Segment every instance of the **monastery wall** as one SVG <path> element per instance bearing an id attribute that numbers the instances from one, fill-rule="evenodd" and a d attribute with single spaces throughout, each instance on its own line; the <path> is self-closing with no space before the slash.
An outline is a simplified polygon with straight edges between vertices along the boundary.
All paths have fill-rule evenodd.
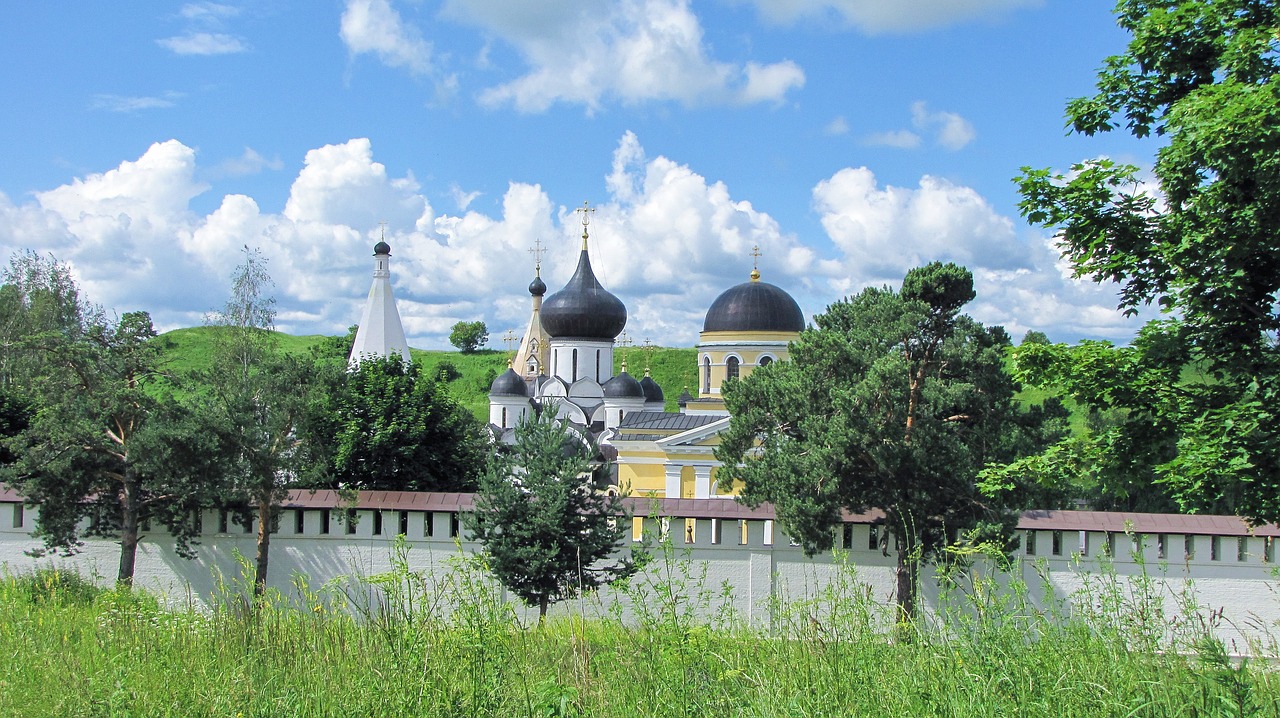
<path id="1" fill-rule="evenodd" d="M 1119 532 L 1095 530 L 1038 529 L 1046 519 L 1029 514 L 1020 525 L 1025 544 L 1006 573 L 981 557 L 959 575 L 959 585 L 969 587 L 975 578 L 988 578 L 1006 589 L 1016 580 L 1025 584 L 1031 611 L 1113 611 L 1136 619 L 1141 611 L 1158 612 L 1165 626 L 1208 620 L 1233 654 L 1255 653 L 1259 641 L 1265 654 L 1277 656 L 1276 639 L 1280 637 L 1280 605 L 1273 536 Z M 667 534 L 669 551 L 660 546 L 647 570 L 633 579 L 631 592 L 611 591 L 556 606 L 558 612 L 619 615 L 630 621 L 666 608 L 708 619 L 729 613 L 756 626 L 800 630 L 827 625 L 831 612 L 855 606 L 854 595 L 886 608 L 894 595 L 894 557 L 871 548 L 873 526 L 864 522 L 846 523 L 838 538 L 839 550 L 809 559 L 765 518 L 738 518 L 744 508 L 717 519 L 708 508 L 687 522 L 677 512 L 643 520 L 651 534 Z M 341 520 L 345 510 L 301 507 L 285 510 L 271 545 L 269 583 L 288 597 L 297 598 L 296 577 L 304 575 L 313 590 L 347 577 L 372 576 L 392 571 L 397 534 L 404 533 L 409 570 L 422 573 L 430 592 L 458 596 L 459 558 L 480 550 L 459 527 L 459 511 L 359 509 L 354 526 Z M 206 511 L 195 560 L 176 555 L 172 538 L 162 530 L 146 530 L 138 547 L 135 585 L 163 596 L 168 603 L 208 608 L 221 583 L 251 575 L 256 527 L 244 528 Z M 119 556 L 118 542 L 88 538 L 81 552 L 73 557 L 27 555 L 42 544 L 30 536 L 37 509 L 0 500 L 0 566 L 11 574 L 49 565 L 70 568 L 106 584 L 114 578 Z M 922 612 L 935 618 L 948 604 L 934 568 L 922 570 Z M 532 621 L 532 611 L 516 605 L 517 613 Z M 892 614 L 884 609 L 877 620 L 883 622 Z M 502 600 L 509 598 L 496 586 L 493 592 Z"/>

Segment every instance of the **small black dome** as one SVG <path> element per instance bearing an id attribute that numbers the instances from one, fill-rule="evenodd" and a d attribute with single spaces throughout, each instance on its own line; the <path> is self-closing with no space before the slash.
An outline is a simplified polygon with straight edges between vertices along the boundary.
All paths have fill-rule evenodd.
<path id="1" fill-rule="evenodd" d="M 607 381 L 602 387 L 604 398 L 645 398 L 645 392 L 640 382 L 630 375 L 625 370 Z"/>
<path id="2" fill-rule="evenodd" d="M 613 340 L 625 326 L 627 318 L 626 308 L 618 298 L 603 288 L 593 273 L 587 251 L 583 248 L 575 273 L 564 288 L 548 297 L 541 308 L 541 321 L 544 328 L 552 338 L 575 338 L 605 340 Z"/>
<path id="3" fill-rule="evenodd" d="M 643 390 L 647 402 L 664 402 L 664 394 L 659 384 L 654 380 L 650 376 L 647 369 L 645 375 L 639 382 Z"/>
<path id="4" fill-rule="evenodd" d="M 792 297 L 784 290 L 774 285 L 756 280 L 733 286 L 724 292 L 715 300 L 706 314 L 703 331 L 765 331 L 798 332 L 805 330 L 805 321 L 801 309 Z"/>
<path id="5" fill-rule="evenodd" d="M 379 241 L 374 247 L 374 256 L 383 254 L 390 255 L 391 249 L 389 245 L 384 241 Z"/>
<path id="6" fill-rule="evenodd" d="M 528 388 L 526 382 L 511 367 L 507 371 L 497 377 L 492 384 L 489 392 L 490 396 L 513 396 L 528 397 Z"/>
<path id="7" fill-rule="evenodd" d="M 528 289 L 531 295 L 540 297 L 544 295 L 547 289 L 546 285 L 541 278 L 539 274 L 530 284 Z"/>
<path id="8" fill-rule="evenodd" d="M 680 395 L 677 400 L 678 406 L 685 407 L 689 402 L 693 400 L 693 396 L 689 392 L 686 386 Z"/>

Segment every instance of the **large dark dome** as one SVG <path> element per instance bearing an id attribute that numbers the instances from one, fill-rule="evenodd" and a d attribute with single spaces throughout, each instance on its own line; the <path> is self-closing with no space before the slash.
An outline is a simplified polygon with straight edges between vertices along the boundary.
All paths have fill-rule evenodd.
<path id="1" fill-rule="evenodd" d="M 490 388 L 489 396 L 513 396 L 528 397 L 528 388 L 526 382 L 510 366 L 507 371 L 495 378 Z"/>
<path id="2" fill-rule="evenodd" d="M 544 329 L 552 338 L 573 338 L 603 340 L 613 340 L 625 326 L 627 318 L 626 308 L 618 298 L 603 288 L 593 273 L 586 249 L 581 252 L 577 270 L 564 288 L 547 298 L 541 307 L 541 321 Z"/>
<path id="3" fill-rule="evenodd" d="M 727 289 L 713 302 L 706 315 L 703 332 L 732 331 L 760 331 L 801 332 L 805 327 L 805 321 L 800 307 L 786 291 L 774 285 L 754 279 Z"/>

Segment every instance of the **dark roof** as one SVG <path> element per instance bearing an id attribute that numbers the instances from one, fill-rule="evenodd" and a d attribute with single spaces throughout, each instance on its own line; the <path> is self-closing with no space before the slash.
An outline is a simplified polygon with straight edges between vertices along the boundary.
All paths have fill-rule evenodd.
<path id="1" fill-rule="evenodd" d="M 684 431 L 704 426 L 722 418 L 721 416 L 684 414 L 675 412 L 643 411 L 629 413 L 624 416 L 619 428 L 646 431 Z"/>
<path id="2" fill-rule="evenodd" d="M 563 288 L 546 299 L 541 309 L 541 321 L 543 327 L 551 337 L 612 340 L 623 330 L 627 320 L 627 311 L 621 300 L 603 288 L 593 273 L 587 250 L 583 248 L 575 273 Z"/>
<path id="3" fill-rule="evenodd" d="M 490 396 L 513 396 L 528 397 L 528 387 L 524 379 L 519 376 L 510 366 L 507 371 L 495 378 L 489 392 Z"/>
<path id="4" fill-rule="evenodd" d="M 643 398 L 645 394 L 640 382 L 624 371 L 609 379 L 602 387 L 603 395 L 608 398 Z"/>
<path id="5" fill-rule="evenodd" d="M 1262 536 L 1280 536 L 1280 528 L 1273 524 L 1261 525 L 1250 528 L 1242 518 L 1234 516 L 1167 514 L 1124 512 L 1078 511 L 1037 510 L 1024 512 L 1017 525 L 1018 529 L 1033 530 L 1062 530 L 1075 531 L 1153 533 L 1241 536 L 1251 535 Z"/>
<path id="6" fill-rule="evenodd" d="M 374 247 L 374 255 L 378 255 L 383 254 L 390 255 L 391 249 L 389 245 L 384 241 L 379 241 Z"/>
<path id="7" fill-rule="evenodd" d="M 545 283 L 541 278 L 539 273 L 530 284 L 528 289 L 531 295 L 536 296 L 543 296 L 548 288 Z"/>
<path id="8" fill-rule="evenodd" d="M 664 402 L 664 394 L 660 386 L 649 374 L 647 369 L 644 376 L 639 382 L 647 402 Z"/>
<path id="9" fill-rule="evenodd" d="M 1081 511 L 1042 511 L 1025 511 L 1016 527 L 1023 530 L 1047 530 L 1152 533 L 1241 536 L 1280 537 L 1280 528 L 1273 524 L 1250 527 L 1242 518 L 1233 516 Z M 625 499 L 636 516 L 656 515 L 686 518 L 773 519 L 777 516 L 769 503 L 752 510 L 731 497 L 704 499 L 672 499 L 637 496 Z M 474 494 L 457 492 L 360 491 L 357 495 L 354 508 L 387 510 L 452 511 L 471 511 L 474 506 Z M 336 490 L 292 490 L 281 506 L 287 509 L 338 509 L 350 506 Z M 842 521 L 849 523 L 870 523 L 883 519 L 883 512 L 873 510 L 863 513 L 843 512 Z M 11 488 L 0 487 L 0 503 L 20 503 L 22 496 Z M 657 412 L 636 412 L 635 415 L 661 414 Z"/>
<path id="10" fill-rule="evenodd" d="M 805 327 L 804 316 L 799 306 L 787 292 L 772 284 L 753 280 L 732 287 L 724 292 L 713 302 L 706 315 L 703 332 L 728 331 L 768 331 L 801 332 Z"/>

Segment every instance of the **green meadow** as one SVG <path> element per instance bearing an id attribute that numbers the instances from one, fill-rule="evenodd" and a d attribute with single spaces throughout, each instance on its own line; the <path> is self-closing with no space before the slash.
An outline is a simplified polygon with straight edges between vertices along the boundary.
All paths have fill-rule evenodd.
<path id="1" fill-rule="evenodd" d="M 51 571 L 0 578 L 0 650 L 6 665 L 0 680 L 0 715 L 66 718 L 80 716 L 693 716 L 1280 716 L 1280 681 L 1273 642 L 1261 658 L 1243 661 L 1230 657 L 1202 623 L 1165 623 L 1159 597 L 1101 588 L 1093 610 L 1069 616 L 1026 604 L 1024 591 L 995 592 L 990 585 L 955 589 L 936 619 L 896 628 L 853 579 L 812 601 L 776 607 L 770 628 L 751 627 L 718 606 L 725 596 L 668 553 L 670 583 L 644 580 L 622 588 L 627 600 L 645 608 L 626 624 L 606 610 L 579 616 L 573 608 L 542 626 L 525 622 L 498 597 L 478 558 L 462 558 L 447 581 L 401 570 L 313 589 L 298 577 L 295 601 L 271 594 L 255 605 L 244 602 L 244 582 L 229 581 L 211 611 L 166 607 L 147 593 L 101 589 L 78 575 Z"/>

